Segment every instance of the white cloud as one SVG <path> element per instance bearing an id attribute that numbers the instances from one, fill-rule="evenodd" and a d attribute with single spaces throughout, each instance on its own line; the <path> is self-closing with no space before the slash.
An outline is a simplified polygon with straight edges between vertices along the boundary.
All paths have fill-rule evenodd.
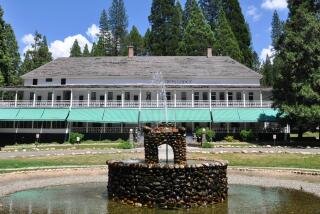
<path id="1" fill-rule="evenodd" d="M 27 34 L 23 36 L 21 40 L 22 40 L 22 42 L 26 45 L 24 49 L 23 50 L 23 54 L 27 52 L 27 50 L 32 49 L 32 45 L 34 42 L 34 36 L 30 33 L 31 34 Z"/>
<path id="2" fill-rule="evenodd" d="M 52 53 L 53 58 L 65 57 L 69 57 L 70 55 L 70 50 L 75 40 L 77 39 L 82 51 L 87 43 L 90 51 L 92 47 L 92 44 L 87 38 L 80 34 L 77 34 L 77 35 L 66 37 L 63 41 L 59 40 L 57 40 L 51 43 L 49 48 Z"/>
<path id="3" fill-rule="evenodd" d="M 268 54 L 269 57 L 272 57 L 274 54 L 274 50 L 273 46 L 270 45 L 268 48 L 264 48 L 261 52 L 260 57 L 261 61 L 265 61 Z"/>
<path id="4" fill-rule="evenodd" d="M 270 10 L 274 10 L 278 9 L 279 10 L 286 9 L 288 4 L 287 5 L 287 0 L 264 0 L 261 6 L 262 8 Z"/>
<path id="5" fill-rule="evenodd" d="M 262 16 L 262 15 L 255 6 L 251 5 L 252 6 L 249 6 L 247 11 L 246 12 L 247 15 L 253 18 L 254 21 L 259 21 Z"/>
<path id="6" fill-rule="evenodd" d="M 92 42 L 96 41 L 98 36 L 97 35 L 99 34 L 99 30 L 100 31 L 98 26 L 94 24 L 92 24 L 88 29 L 86 33 L 88 37 L 90 37 Z"/>

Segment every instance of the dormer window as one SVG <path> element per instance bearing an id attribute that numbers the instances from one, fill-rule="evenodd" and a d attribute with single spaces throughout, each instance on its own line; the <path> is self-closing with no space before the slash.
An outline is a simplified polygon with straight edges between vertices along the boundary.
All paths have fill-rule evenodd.
<path id="1" fill-rule="evenodd" d="M 54 80 L 51 78 L 46 78 L 46 82 L 49 83 L 50 83 Z"/>
<path id="2" fill-rule="evenodd" d="M 31 84 L 35 85 L 38 85 L 38 79 L 33 79 L 33 83 Z"/>
<path id="3" fill-rule="evenodd" d="M 61 80 L 61 85 L 66 85 L 66 80 L 67 79 L 63 78 Z"/>

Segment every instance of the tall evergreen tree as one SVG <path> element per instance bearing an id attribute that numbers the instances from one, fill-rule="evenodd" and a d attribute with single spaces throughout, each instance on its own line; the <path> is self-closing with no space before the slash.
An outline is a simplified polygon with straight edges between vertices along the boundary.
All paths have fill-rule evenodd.
<path id="1" fill-rule="evenodd" d="M 191 16 L 192 10 L 193 10 L 196 5 L 197 7 L 197 1 L 195 0 L 187 0 L 185 4 L 183 16 L 183 23 L 182 23 L 184 28 L 186 28 Z"/>
<path id="2" fill-rule="evenodd" d="M 91 57 L 96 56 L 95 54 L 96 52 L 96 46 L 97 46 L 95 42 L 93 42 L 92 49 L 91 48 L 90 56 L 93 56 Z"/>
<path id="3" fill-rule="evenodd" d="M 82 56 L 85 57 L 90 57 L 90 52 L 88 46 L 88 44 L 86 44 L 84 48 Z"/>
<path id="4" fill-rule="evenodd" d="M 113 0 L 112 3 L 111 7 L 109 9 L 109 17 L 110 29 L 112 33 L 113 37 L 112 51 L 112 55 L 117 56 L 122 52 L 124 48 L 126 49 L 124 44 L 128 26 L 128 18 L 126 12 L 125 6 L 123 0 Z"/>
<path id="5" fill-rule="evenodd" d="M 99 33 L 98 42 L 96 47 L 94 50 L 94 56 L 107 56 L 111 55 L 112 51 L 112 37 L 109 24 L 108 17 L 106 10 L 103 10 L 100 17 L 99 24 L 100 31 Z"/>
<path id="6" fill-rule="evenodd" d="M 295 1 L 289 0 L 290 15 L 285 27 L 284 35 L 279 42 L 279 56 L 282 61 L 281 71 L 275 85 L 273 93 L 275 101 L 275 107 L 279 107 L 287 115 L 287 119 L 294 125 L 299 128 L 299 138 L 305 130 L 309 130 L 313 127 L 319 126 L 320 116 L 320 30 L 320 23 L 315 15 L 315 11 L 308 7 L 310 1 L 300 1 L 300 5 Z"/>
<path id="7" fill-rule="evenodd" d="M 208 47 L 212 47 L 214 43 L 214 35 L 209 24 L 206 23 L 204 16 L 197 4 L 192 11 L 191 14 L 189 22 L 185 30 L 184 36 L 184 40 L 183 42 L 185 47 L 185 51 L 187 55 L 198 56 L 206 55 L 206 51 Z"/>
<path id="8" fill-rule="evenodd" d="M 127 38 L 127 45 L 135 47 L 134 48 L 134 53 L 139 56 L 144 55 L 144 42 L 143 38 L 140 34 L 138 30 L 134 25 L 132 28 L 132 29 Z"/>
<path id="9" fill-rule="evenodd" d="M 148 28 L 145 34 L 143 39 L 144 41 L 144 54 L 142 55 L 147 55 L 147 56 L 151 55 L 151 32 L 149 28 Z"/>
<path id="10" fill-rule="evenodd" d="M 203 12 L 206 19 L 212 28 L 212 30 L 214 30 L 217 24 L 218 19 L 219 15 L 219 12 L 221 8 L 221 0 L 199 0 L 199 4 Z"/>
<path id="11" fill-rule="evenodd" d="M 261 70 L 262 76 L 263 74 L 262 85 L 265 86 L 273 86 L 273 68 L 270 57 L 267 55 L 266 59 L 262 66 Z"/>
<path id="12" fill-rule="evenodd" d="M 35 69 L 51 61 L 52 61 L 52 54 L 49 50 L 46 37 L 37 32 L 35 32 L 34 39 L 34 43 L 31 48 L 24 54 L 25 58 L 22 65 L 22 69 L 23 73 L 25 73 Z"/>
<path id="13" fill-rule="evenodd" d="M 18 73 L 20 62 L 20 56 L 18 50 L 18 45 L 12 27 L 4 21 L 3 16 L 3 11 L 0 5 L 0 61 L 0 84 L 11 85 L 16 84 L 18 79 Z"/>
<path id="14" fill-rule="evenodd" d="M 80 47 L 77 39 L 76 39 L 73 44 L 70 50 L 70 57 L 80 57 L 82 56 L 81 47 Z"/>
<path id="15" fill-rule="evenodd" d="M 182 41 L 184 31 L 183 20 L 184 12 L 182 6 L 180 2 L 180 0 L 177 0 L 176 5 L 177 16 L 179 24 L 179 40 Z"/>
<path id="16" fill-rule="evenodd" d="M 252 68 L 253 62 L 253 51 L 251 45 L 251 36 L 248 24 L 246 23 L 239 3 L 238 0 L 223 0 L 224 9 L 226 16 L 226 17 L 235 36 L 238 42 L 243 57 L 241 62 L 248 66 L 248 67 Z"/>
<path id="17" fill-rule="evenodd" d="M 242 62 L 243 57 L 237 40 L 226 18 L 223 10 L 221 10 L 219 14 L 217 26 L 216 31 L 216 39 L 215 52 L 219 55 L 229 56 L 234 59 L 240 62 Z"/>
<path id="18" fill-rule="evenodd" d="M 276 48 L 278 44 L 278 42 L 280 38 L 283 34 L 283 27 L 284 29 L 283 23 L 280 19 L 279 15 L 277 11 L 274 11 L 273 17 L 272 20 L 272 33 L 271 31 L 272 43 L 273 47 Z"/>
<path id="19" fill-rule="evenodd" d="M 149 16 L 149 20 L 151 24 L 151 51 L 153 55 L 164 56 L 173 55 L 171 56 L 177 55 L 178 49 L 179 48 L 180 24 L 179 13 L 177 12 L 177 8 L 175 4 L 175 0 L 153 0 L 152 5 L 151 11 L 151 15 Z"/>

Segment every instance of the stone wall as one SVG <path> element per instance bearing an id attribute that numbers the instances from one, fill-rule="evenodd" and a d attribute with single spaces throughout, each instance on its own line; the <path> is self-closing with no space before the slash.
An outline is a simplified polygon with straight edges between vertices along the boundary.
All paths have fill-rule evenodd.
<path id="1" fill-rule="evenodd" d="M 153 129 L 146 127 L 144 129 L 144 136 L 145 158 L 145 162 L 150 164 L 154 164 L 159 163 L 158 147 L 164 144 L 170 145 L 172 147 L 174 155 L 174 164 L 185 164 L 187 159 L 186 156 L 186 149 L 185 128 L 180 128 L 178 129 L 172 126 L 166 124 L 165 126 L 160 126 L 159 128 Z"/>
<path id="2" fill-rule="evenodd" d="M 164 208 L 187 208 L 222 202 L 227 198 L 228 187 L 227 186 L 227 163 L 221 162 L 214 162 L 198 164 L 184 165 L 173 164 L 169 165 L 161 164 L 129 163 L 111 161 L 107 163 L 109 168 L 108 195 L 110 199 L 118 200 L 128 204 L 139 206 L 146 205 L 150 207 L 158 206 Z"/>

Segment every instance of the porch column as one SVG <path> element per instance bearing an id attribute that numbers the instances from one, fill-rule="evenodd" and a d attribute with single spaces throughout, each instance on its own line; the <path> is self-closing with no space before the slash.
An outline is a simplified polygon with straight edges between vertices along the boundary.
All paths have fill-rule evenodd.
<path id="1" fill-rule="evenodd" d="M 175 89 L 174 94 L 174 106 L 176 109 L 177 105 L 177 94 Z"/>
<path id="2" fill-rule="evenodd" d="M 15 107 L 17 107 L 18 93 L 18 91 L 16 91 L 15 94 Z"/>
<path id="3" fill-rule="evenodd" d="M 228 92 L 228 90 L 226 90 L 225 93 L 226 103 L 226 107 L 229 107 Z"/>
<path id="4" fill-rule="evenodd" d="M 142 103 L 142 90 L 140 87 L 139 96 L 139 108 L 141 111 Z"/>
<path id="5" fill-rule="evenodd" d="M 107 91 L 105 91 L 104 94 L 104 106 L 106 109 L 107 105 Z"/>
<path id="6" fill-rule="evenodd" d="M 88 90 L 87 95 L 87 105 L 89 108 L 90 104 L 90 90 Z"/>
<path id="7" fill-rule="evenodd" d="M 156 105 L 158 109 L 159 106 L 159 91 L 157 91 L 156 98 Z"/>
<path id="8" fill-rule="evenodd" d="M 72 108 L 73 104 L 73 90 L 71 90 L 70 99 L 70 108 Z"/>
<path id="9" fill-rule="evenodd" d="M 54 90 L 52 90 L 52 94 L 51 107 L 54 107 L 54 103 L 55 95 Z"/>
<path id="10" fill-rule="evenodd" d="M 261 89 L 260 92 L 260 107 L 263 107 L 263 95 Z"/>
<path id="11" fill-rule="evenodd" d="M 246 98 L 245 91 L 242 92 L 243 100 L 243 107 L 246 107 Z"/>
<path id="12" fill-rule="evenodd" d="M 36 93 L 34 91 L 33 98 L 33 107 L 35 107 L 36 101 Z"/>
<path id="13" fill-rule="evenodd" d="M 192 90 L 192 107 L 194 107 L 194 90 Z"/>
<path id="14" fill-rule="evenodd" d="M 124 106 L 124 91 L 121 91 L 121 105 L 123 109 Z"/>
<path id="15" fill-rule="evenodd" d="M 212 89 L 210 89 L 209 94 L 209 103 L 210 107 L 209 107 L 211 112 L 212 108 Z"/>

